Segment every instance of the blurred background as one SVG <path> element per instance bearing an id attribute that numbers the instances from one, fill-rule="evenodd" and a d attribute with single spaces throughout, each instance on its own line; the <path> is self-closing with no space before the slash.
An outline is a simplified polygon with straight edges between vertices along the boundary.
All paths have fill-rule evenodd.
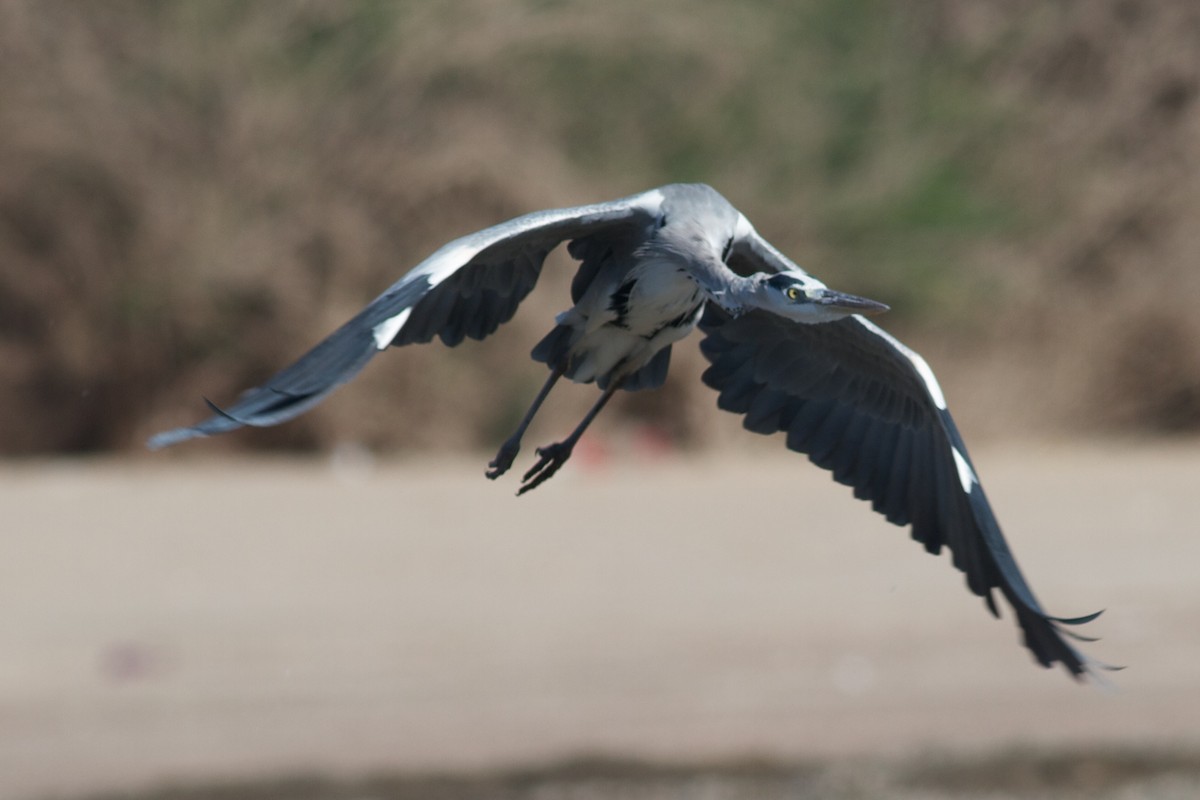
<path id="1" fill-rule="evenodd" d="M 610 199 L 672 181 L 706 181 L 719 189 L 773 242 L 828 283 L 891 303 L 887 326 L 928 354 L 966 426 L 980 435 L 1023 429 L 1041 434 L 1173 435 L 1200 429 L 1200 268 L 1198 133 L 1198 14 L 1190 2 L 1013 3 L 941 2 L 899 5 L 868 0 L 785 2 L 663 2 L 650 13 L 639 3 L 507 2 L 10 2 L 0 4 L 0 450 L 10 455 L 137 451 L 147 433 L 198 417 L 200 395 L 223 401 L 287 364 L 444 241 L 530 210 Z M 324 407 L 281 430 L 228 438 L 213 447 L 318 450 L 347 439 L 375 448 L 491 448 L 543 377 L 525 356 L 566 302 L 566 256 L 497 341 L 464 347 L 452 357 L 431 347 L 391 356 Z M 664 392 L 629 399 L 607 420 L 656 424 L 680 444 L 703 444 L 713 398 L 698 382 L 695 347 L 680 347 L 677 379 Z M 677 421 L 661 410 L 685 407 Z"/>
<path id="2" fill-rule="evenodd" d="M 0 0 L 0 452 L 5 522 L 0 715 L 1 794 L 33 797 L 256 775 L 512 766 L 573 755 L 723 761 L 720 773 L 585 761 L 545 774 L 384 786 L 309 782 L 243 788 L 247 796 L 645 796 L 630 786 L 703 788 L 711 796 L 870 796 L 896 773 L 839 771 L 842 757 L 893 755 L 910 719 L 912 748 L 978 747 L 965 769 L 938 761 L 885 796 L 1069 796 L 1124 791 L 1129 780 L 1169 775 L 1145 796 L 1196 796 L 1198 729 L 1169 716 L 1197 697 L 1194 576 L 1183 568 L 1193 554 L 1200 423 L 1200 7 L 1189 0 L 1065 2 L 822 0 L 319 2 Z M 590 449 L 541 493 L 560 498 L 518 503 L 477 476 L 545 377 L 526 355 L 567 302 L 572 262 L 559 252 L 517 317 L 487 342 L 393 350 L 318 409 L 279 429 L 247 431 L 148 457 L 146 435 L 202 418 L 202 396 L 224 403 L 289 363 L 446 240 L 531 210 L 606 200 L 678 180 L 713 184 L 777 246 L 832 286 L 891 304 L 884 326 L 928 357 L 942 383 L 990 486 L 1036 577 L 1072 614 L 1108 603 L 1123 662 L 1167 646 L 1143 688 L 1108 706 L 1056 676 L 1029 667 L 1009 626 L 989 625 L 946 564 L 927 558 L 803 462 L 745 434 L 697 378 L 705 365 L 693 343 L 675 347 L 672 378 L 661 391 L 622 396 L 599 420 Z M 746 529 L 777 527 L 779 515 L 714 523 L 693 498 L 785 474 L 777 491 L 836 509 L 827 524 L 867 532 L 815 564 L 802 534 L 761 540 L 737 581 L 721 583 Z M 862 591 L 901 592 L 887 556 L 865 557 L 883 539 L 945 587 L 946 605 L 926 598 L 926 620 L 900 633 L 824 596 L 793 596 L 799 577 L 866 558 Z M 924 623 L 929 637 L 975 634 L 1005 660 L 988 676 L 1019 683 L 995 686 L 910 664 L 908 706 L 871 718 L 887 665 L 835 637 L 918 653 Z M 618 506 L 687 508 L 568 565 L 571 518 L 587 507 L 599 539 L 613 535 L 591 490 Z M 1016 705 L 1063 721 L 1073 714 L 1112 749 L 1097 755 L 1080 729 L 1037 723 L 1063 750 L 1033 754 L 1018 720 L 978 739 L 977 709 Z M 529 675 L 519 651 L 546 668 L 551 691 L 488 706 L 489 675 Z M 595 394 L 578 388 L 558 392 L 534 432 L 551 440 L 574 424 Z M 418 641 L 427 682 L 388 683 L 366 664 L 408 665 Z M 826 643 L 827 660 L 784 681 L 804 639 Z M 856 723 L 828 740 L 799 724 L 815 710 Z M 671 525 L 695 526 L 673 549 L 645 541 Z M 1182 750 L 1126 753 L 1156 730 Z M 585 635 L 524 594 L 596 623 Z M 663 689 L 695 678 L 708 706 Z M 477 548 L 494 564 L 516 559 L 498 579 L 467 555 Z M 455 683 L 438 661 L 479 667 Z M 608 673 L 610 694 L 572 693 Z M 346 755 L 346 729 L 373 743 Z M 278 682 L 319 662 L 311 682 Z M 1100 730 L 1122 720 L 1137 742 Z M 396 722 L 417 697 L 426 715 Z M 599 794 L 569 794 L 581 774 Z M 464 625 L 449 646 L 434 628 Z M 626 586 L 626 599 L 609 607 L 610 586 Z"/>

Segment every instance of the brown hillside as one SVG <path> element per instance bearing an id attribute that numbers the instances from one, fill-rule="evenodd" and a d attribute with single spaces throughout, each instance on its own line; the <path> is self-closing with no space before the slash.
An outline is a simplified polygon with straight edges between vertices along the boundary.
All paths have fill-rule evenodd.
<path id="1" fill-rule="evenodd" d="M 705 180 L 720 189 L 784 250 L 835 286 L 885 299 L 896 309 L 886 323 L 932 360 L 968 433 L 1173 432 L 1200 428 L 1200 323 L 1196 322 L 1200 130 L 1197 108 L 1200 14 L 1190 2 L 1021 3 L 1020 10 L 946 1 L 906 10 L 883 2 L 811 0 L 784 7 L 720 2 L 605 5 L 466 0 L 450 4 L 0 3 L 0 451 L 9 454 L 137 449 L 146 433 L 199 418 L 201 395 L 223 402 L 287 363 L 446 239 L 534 208 L 604 199 L 674 180 Z M 212 446 L 314 448 L 349 439 L 375 447 L 492 446 L 530 397 L 542 374 L 523 357 L 564 303 L 569 266 L 563 256 L 515 321 L 492 340 L 448 354 L 433 346 L 388 354 L 323 408 L 281 429 L 237 435 Z M 737 421 L 714 423 L 713 399 L 694 378 L 703 366 L 693 345 L 676 349 L 675 379 L 660 393 L 628 397 L 604 424 L 652 423 L 682 442 L 707 442 Z M 593 397 L 575 389 L 550 407 L 547 425 L 568 424 Z"/>

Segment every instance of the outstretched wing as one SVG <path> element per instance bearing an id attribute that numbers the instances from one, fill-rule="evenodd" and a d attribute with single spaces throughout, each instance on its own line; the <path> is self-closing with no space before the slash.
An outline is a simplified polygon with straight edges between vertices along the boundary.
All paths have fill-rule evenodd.
<path id="1" fill-rule="evenodd" d="M 1027 647 L 1044 667 L 1060 662 L 1075 677 L 1093 673 L 1098 664 L 1077 651 L 1065 637 L 1084 639 L 1062 628 L 1090 621 L 1099 614 L 1064 620 L 1047 615 L 1028 586 L 1004 538 L 934 375 L 922 358 L 869 321 L 856 316 L 825 324 L 801 325 L 758 310 L 734 319 L 711 303 L 699 325 L 707 335 L 700 348 L 711 364 L 703 376 L 704 383 L 719 392 L 718 407 L 743 415 L 746 429 L 763 434 L 785 432 L 788 448 L 805 454 L 896 525 L 912 525 L 912 536 L 934 555 L 947 546 L 972 592 L 984 598 L 993 615 L 1000 616 L 993 592 L 998 589 L 1015 611 Z M 751 231 L 731 249 L 731 260 L 742 259 L 735 269 L 754 267 L 769 272 L 797 268 L 772 248 L 746 244 L 759 237 Z"/>
<path id="2" fill-rule="evenodd" d="M 454 240 L 433 253 L 312 350 L 259 387 L 248 390 L 229 408 L 213 407 L 214 415 L 199 424 L 157 434 L 147 442 L 153 450 L 193 438 L 225 432 L 245 425 L 266 427 L 290 420 L 322 401 L 330 392 L 356 375 L 375 353 L 390 346 L 429 342 L 436 336 L 452 347 L 467 337 L 483 339 L 512 317 L 518 306 L 536 284 L 546 255 L 562 242 L 617 227 L 645 227 L 656 221 L 664 196 L 657 189 L 611 202 L 532 213 Z"/>

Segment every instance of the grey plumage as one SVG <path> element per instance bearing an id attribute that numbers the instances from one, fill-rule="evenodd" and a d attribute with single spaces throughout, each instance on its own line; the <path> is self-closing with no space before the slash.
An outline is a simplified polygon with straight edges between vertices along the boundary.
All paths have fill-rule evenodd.
<path id="1" fill-rule="evenodd" d="M 543 483 L 563 465 L 584 430 L 616 390 L 654 389 L 666 379 L 672 345 L 698 327 L 703 331 L 702 352 L 711 363 L 702 380 L 717 391 L 720 408 L 743 416 L 746 429 L 763 434 L 784 433 L 788 448 L 803 453 L 896 525 L 911 525 L 913 537 L 933 554 L 947 547 L 969 587 L 998 616 L 997 590 L 1014 610 L 1027 646 L 1041 665 L 1061 664 L 1076 678 L 1102 666 L 1074 649 L 1063 626 L 1085 623 L 1097 615 L 1062 620 L 1045 614 L 1012 557 L 933 374 L 923 359 L 861 316 L 887 310 L 883 304 L 828 289 L 770 245 L 722 195 L 705 185 L 670 185 L 612 202 L 533 213 L 461 238 L 439 249 L 298 361 L 201 423 L 159 434 L 148 442 L 153 449 L 247 425 L 275 425 L 303 413 L 353 377 L 378 350 L 440 338 L 448 346 L 486 337 L 511 318 L 536 283 L 548 253 L 565 240 L 580 265 L 571 286 L 572 304 L 531 354 L 550 368 L 550 376 L 520 425 L 489 465 L 491 479 L 504 474 L 515 460 L 526 427 L 559 377 L 598 384 L 604 392 L 594 407 L 567 439 L 537 450 L 538 460 L 522 479 L 521 494 Z"/>

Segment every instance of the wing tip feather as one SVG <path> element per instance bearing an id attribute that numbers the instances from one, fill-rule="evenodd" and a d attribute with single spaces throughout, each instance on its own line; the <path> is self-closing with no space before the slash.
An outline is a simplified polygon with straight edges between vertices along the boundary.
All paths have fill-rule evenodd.
<path id="1" fill-rule="evenodd" d="M 200 438 L 206 435 L 190 427 L 181 427 L 155 434 L 146 440 L 145 447 L 151 451 L 157 451 L 194 438 Z"/>
<path id="2" fill-rule="evenodd" d="M 1105 612 L 1105 608 L 1092 613 L 1080 616 L 1067 618 L 1047 615 L 1046 619 L 1059 624 L 1074 626 L 1086 624 L 1100 617 Z"/>

